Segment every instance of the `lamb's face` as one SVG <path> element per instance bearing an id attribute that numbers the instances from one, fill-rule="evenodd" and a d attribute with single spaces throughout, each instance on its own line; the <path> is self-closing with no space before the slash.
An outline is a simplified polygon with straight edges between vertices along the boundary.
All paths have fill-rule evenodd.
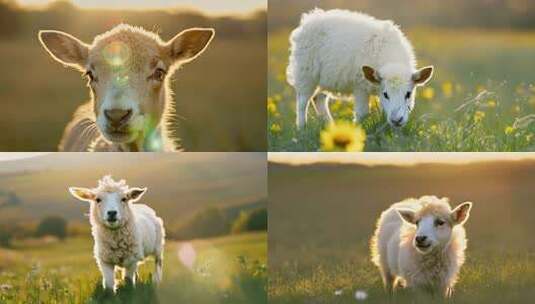
<path id="1" fill-rule="evenodd" d="M 160 123 L 165 106 L 165 96 L 164 85 L 170 66 L 169 62 L 165 63 L 158 42 L 141 37 L 126 36 L 122 33 L 118 36 L 113 36 L 98 41 L 94 47 L 90 49 L 86 73 L 95 104 L 94 110 L 97 126 L 107 140 L 117 143 L 129 143 L 149 134 L 149 130 L 154 130 Z"/>
<path id="2" fill-rule="evenodd" d="M 71 187 L 69 190 L 73 196 L 80 200 L 89 202 L 91 204 L 90 209 L 91 217 L 97 220 L 99 224 L 110 229 L 116 229 L 122 227 L 129 218 L 130 216 L 130 204 L 140 199 L 142 195 L 146 192 L 146 188 L 138 188 L 118 189 L 115 191 L 99 191 L 99 189 L 89 189 L 85 188 Z"/>
<path id="3" fill-rule="evenodd" d="M 403 220 L 407 223 L 416 227 L 412 242 L 415 249 L 422 254 L 426 254 L 433 251 L 436 248 L 444 248 L 450 242 L 455 225 L 461 225 L 466 221 L 469 216 L 469 212 L 471 208 L 471 203 L 467 202 L 460 205 L 450 212 L 448 207 L 446 209 L 441 206 L 436 208 L 431 207 L 426 209 L 422 212 L 418 212 L 408 209 L 399 209 L 397 210 Z"/>
<path id="4" fill-rule="evenodd" d="M 144 138 L 154 138 L 152 132 L 156 131 L 166 107 L 166 84 L 168 77 L 179 65 L 193 60 L 203 52 L 215 34 L 213 29 L 194 28 L 183 31 L 167 42 L 163 42 L 156 34 L 123 24 L 97 37 L 91 46 L 66 33 L 55 31 L 40 31 L 39 36 L 41 43 L 53 58 L 65 65 L 81 70 L 87 78 L 94 102 L 94 111 L 97 126 L 105 138 L 114 143 L 132 143 Z"/>
<path id="5" fill-rule="evenodd" d="M 381 72 L 377 71 L 372 68 L 367 66 L 363 66 L 363 73 L 365 78 L 373 84 L 378 86 L 378 93 L 383 111 L 386 115 L 387 121 L 392 127 L 401 127 L 405 126 L 409 119 L 410 114 L 414 108 L 415 102 L 414 96 L 416 87 L 424 84 L 432 77 L 433 67 L 427 67 L 415 72 L 405 71 L 397 65 L 385 67 Z"/>

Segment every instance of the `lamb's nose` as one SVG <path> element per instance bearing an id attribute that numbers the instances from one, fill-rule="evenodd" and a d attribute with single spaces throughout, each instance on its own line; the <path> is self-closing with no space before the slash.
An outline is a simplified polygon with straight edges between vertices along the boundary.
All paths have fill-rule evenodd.
<path id="1" fill-rule="evenodd" d="M 399 117 L 398 119 L 395 118 L 391 119 L 391 122 L 394 126 L 399 127 L 401 126 L 403 121 L 403 117 Z"/>
<path id="2" fill-rule="evenodd" d="M 117 211 L 109 211 L 108 210 L 107 215 L 110 220 L 112 220 L 116 219 Z"/>
<path id="3" fill-rule="evenodd" d="M 427 239 L 427 237 L 425 236 L 416 236 L 416 238 L 415 238 L 417 243 L 422 243 L 426 241 Z"/>
<path id="4" fill-rule="evenodd" d="M 110 124 L 115 127 L 118 127 L 122 125 L 128 121 L 132 115 L 132 110 L 130 109 L 124 110 L 126 109 L 107 109 L 109 110 L 104 110 L 104 114 Z"/>

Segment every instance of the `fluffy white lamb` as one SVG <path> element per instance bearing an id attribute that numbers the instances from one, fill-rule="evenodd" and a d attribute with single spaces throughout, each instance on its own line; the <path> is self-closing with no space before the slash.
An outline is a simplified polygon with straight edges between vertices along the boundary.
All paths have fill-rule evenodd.
<path id="1" fill-rule="evenodd" d="M 382 107 L 391 126 L 400 127 L 405 125 L 414 106 L 415 87 L 424 84 L 431 78 L 433 71 L 432 65 L 416 71 L 416 60 L 411 44 L 399 28 L 390 20 L 383 21 L 362 13 L 340 10 L 328 10 L 315 9 L 303 15 L 299 26 L 290 35 L 290 56 L 287 71 L 287 81 L 295 88 L 297 101 L 296 122 L 298 130 L 305 126 L 309 101 L 313 100 L 320 115 L 327 119 L 332 120 L 328 105 L 330 94 L 343 95 L 353 94 L 355 99 L 354 112 L 355 122 L 363 119 L 369 112 L 368 100 L 370 94 L 379 95 Z"/>
<path id="2" fill-rule="evenodd" d="M 148 256 L 153 256 L 155 260 L 155 273 L 153 277 L 154 283 L 160 283 L 162 276 L 163 256 L 165 237 L 165 232 L 162 219 L 157 216 L 154 210 L 143 204 L 135 204 L 147 190 L 146 188 L 129 188 L 123 180 L 116 182 L 109 175 L 103 177 L 98 183 L 98 187 L 93 189 L 74 187 L 69 188 L 70 193 L 78 199 L 90 203 L 90 220 L 94 242 L 94 256 L 103 277 L 103 288 L 116 290 L 116 285 L 114 272 L 116 268 L 124 271 L 124 275 L 127 283 L 135 284 L 138 265 L 144 261 Z"/>
<path id="3" fill-rule="evenodd" d="M 394 204 L 388 209 L 382 213 L 378 221 L 376 230 L 371 242 L 371 250 L 372 260 L 379 268 L 386 290 L 390 292 L 397 287 L 405 287 L 425 290 L 434 294 L 438 292 L 446 297 L 451 296 L 461 267 L 464 262 L 467 242 L 463 225 L 468 218 L 472 203 L 468 202 L 463 203 L 452 210 L 446 197 L 440 199 L 435 196 L 423 196 L 418 199 L 409 199 Z"/>

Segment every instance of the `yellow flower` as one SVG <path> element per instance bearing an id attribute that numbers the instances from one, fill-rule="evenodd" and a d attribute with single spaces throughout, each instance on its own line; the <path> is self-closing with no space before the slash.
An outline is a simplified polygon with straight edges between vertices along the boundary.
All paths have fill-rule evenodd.
<path id="1" fill-rule="evenodd" d="M 432 125 L 430 129 L 432 133 L 437 133 L 438 129 L 438 126 L 434 124 L 435 125 Z"/>
<path id="2" fill-rule="evenodd" d="M 366 134 L 362 127 L 353 125 L 353 123 L 341 121 L 340 122 L 332 123 L 325 129 L 321 131 L 320 138 L 322 151 L 333 152 L 358 152 L 363 151 L 366 139 Z"/>
<path id="3" fill-rule="evenodd" d="M 379 102 L 380 104 L 379 97 L 376 95 L 370 95 L 369 98 L 368 103 L 369 101 L 369 106 L 370 112 L 378 111 L 379 109 Z"/>
<path id="4" fill-rule="evenodd" d="M 480 111 L 476 111 L 474 115 L 474 122 L 477 123 L 481 122 L 485 116 L 486 115 L 485 112 Z"/>
<path id="5" fill-rule="evenodd" d="M 277 106 L 275 102 L 274 102 L 272 98 L 268 98 L 267 107 L 268 113 L 272 115 L 278 114 L 277 113 Z"/>
<path id="6" fill-rule="evenodd" d="M 515 132 L 515 128 L 511 126 L 507 126 L 504 131 L 506 135 L 510 135 L 514 133 Z"/>
<path id="7" fill-rule="evenodd" d="M 497 104 L 498 103 L 494 100 L 488 100 L 487 102 L 487 106 L 490 108 L 495 108 Z"/>
<path id="8" fill-rule="evenodd" d="M 281 126 L 279 124 L 275 123 L 273 123 L 270 127 L 270 131 L 275 134 L 280 133 L 281 131 Z"/>
<path id="9" fill-rule="evenodd" d="M 520 113 L 521 109 L 519 105 L 517 105 L 513 107 L 512 110 L 512 111 L 516 113 Z"/>
<path id="10" fill-rule="evenodd" d="M 453 95 L 453 84 L 451 82 L 447 81 L 442 84 L 442 91 L 445 97 L 449 98 L 450 97 Z"/>
<path id="11" fill-rule="evenodd" d="M 434 89 L 431 87 L 427 87 L 423 89 L 422 93 L 422 97 L 425 99 L 430 100 L 434 98 Z"/>
<path id="12" fill-rule="evenodd" d="M 477 93 L 480 93 L 484 91 L 485 89 L 486 88 L 482 85 L 477 85 L 476 90 Z"/>

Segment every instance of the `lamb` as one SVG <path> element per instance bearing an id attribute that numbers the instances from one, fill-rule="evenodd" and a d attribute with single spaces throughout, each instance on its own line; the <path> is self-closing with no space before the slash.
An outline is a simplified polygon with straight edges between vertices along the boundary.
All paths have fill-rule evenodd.
<path id="1" fill-rule="evenodd" d="M 460 269 L 464 262 L 467 242 L 463 225 L 468 218 L 472 206 L 470 202 L 462 203 L 452 210 L 446 197 L 440 199 L 435 196 L 423 196 L 418 199 L 411 198 L 394 204 L 380 215 L 371 244 L 372 261 L 379 269 L 386 290 L 391 293 L 398 287 L 405 287 L 427 291 L 435 294 L 439 293 L 446 297 L 451 297 Z"/>
<path id="2" fill-rule="evenodd" d="M 371 94 L 379 95 L 380 102 L 389 124 L 394 127 L 402 127 L 408 122 L 409 116 L 414 107 L 415 87 L 423 85 L 428 82 L 433 73 L 433 66 L 428 66 L 416 71 L 416 61 L 412 46 L 399 27 L 389 20 L 379 20 L 366 14 L 344 10 L 327 10 L 315 9 L 302 15 L 300 25 L 291 33 L 289 64 L 286 71 L 288 83 L 295 88 L 296 96 L 296 124 L 298 129 L 302 129 L 306 124 L 309 101 L 313 100 L 315 107 L 323 119 L 333 121 L 329 108 L 329 99 L 334 95 L 353 95 L 355 99 L 354 110 L 354 122 L 362 121 L 369 112 L 368 100 Z"/>
<path id="3" fill-rule="evenodd" d="M 156 215 L 155 211 L 146 205 L 142 204 L 136 204 L 148 188 L 130 188 L 124 180 L 115 181 L 108 175 L 98 181 L 98 187 L 93 189 L 74 187 L 69 188 L 70 193 L 77 199 L 90 203 L 90 211 L 89 215 L 94 241 L 94 256 L 103 277 L 103 285 L 105 289 L 115 290 L 117 286 L 115 279 L 115 269 L 123 270 L 126 283 L 135 285 L 138 265 L 142 263 L 151 255 L 155 260 L 155 274 L 152 279 L 156 283 L 161 282 L 163 271 L 163 257 L 165 238 L 165 232 L 162 219 Z"/>
<path id="4" fill-rule="evenodd" d="M 182 65 L 195 59 L 204 51 L 213 38 L 215 31 L 210 28 L 191 28 L 183 31 L 167 42 L 163 42 L 157 34 L 125 24 L 120 24 L 111 30 L 100 35 L 89 45 L 64 32 L 47 30 L 39 32 L 39 41 L 52 58 L 66 66 L 82 71 L 88 82 L 91 100 L 79 107 L 65 129 L 59 147 L 59 151 L 174 151 L 179 149 L 170 127 L 174 112 L 172 93 L 169 87 L 171 75 Z"/>

